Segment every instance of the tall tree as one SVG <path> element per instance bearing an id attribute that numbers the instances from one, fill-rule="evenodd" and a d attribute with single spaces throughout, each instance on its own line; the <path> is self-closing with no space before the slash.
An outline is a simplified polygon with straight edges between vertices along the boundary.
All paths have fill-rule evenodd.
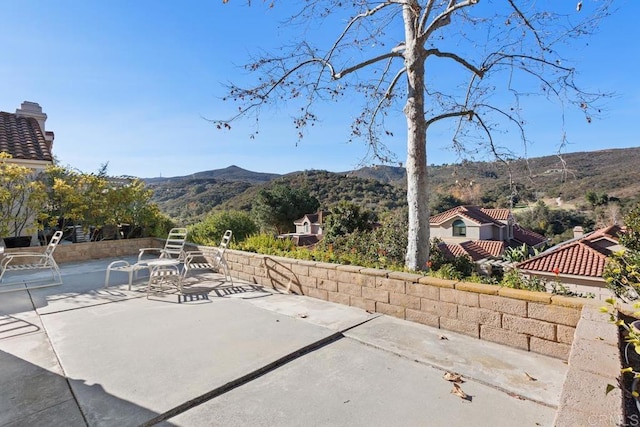
<path id="1" fill-rule="evenodd" d="M 294 221 L 309 213 L 315 213 L 319 206 L 318 200 L 310 195 L 306 190 L 300 189 L 293 189 L 285 185 L 280 184 L 276 184 L 268 189 L 262 189 L 258 194 L 253 204 L 252 212 L 260 224 L 268 228 L 272 228 L 276 230 L 278 234 L 285 233 L 294 229 Z"/>
<path id="2" fill-rule="evenodd" d="M 228 98 L 240 104 L 235 115 L 223 120 L 213 120 L 219 128 L 229 128 L 232 121 L 244 116 L 257 116 L 264 106 L 286 100 L 293 102 L 294 124 L 302 136 L 305 128 L 318 120 L 315 109 L 316 101 L 354 99 L 352 92 L 362 95 L 363 107 L 351 126 L 352 137 L 365 139 L 376 157 L 387 162 L 394 157 L 386 145 L 394 135 L 384 118 L 401 108 L 406 118 L 407 158 L 408 243 L 405 264 L 411 270 L 425 269 L 429 254 L 429 186 L 427 164 L 427 135 L 430 128 L 440 122 L 451 124 L 451 145 L 461 152 L 478 149 L 478 143 L 506 163 L 504 146 L 511 142 L 513 130 L 526 145 L 525 122 L 522 113 L 526 106 L 525 96 L 540 95 L 562 109 L 569 104 L 577 106 L 589 122 L 598 109 L 595 103 L 601 94 L 583 92 L 575 83 L 575 69 L 564 60 L 565 43 L 592 32 L 601 16 L 607 15 L 611 0 L 572 3 L 528 0 L 378 0 L 308 0 L 297 3 L 300 9 L 288 23 L 305 22 L 299 27 L 307 30 L 342 25 L 333 41 L 319 40 L 327 46 L 319 49 L 308 34 L 299 38 L 279 54 L 265 54 L 246 66 L 249 71 L 260 74 L 255 86 L 247 87 L 230 84 Z M 268 1 L 270 8 L 285 3 Z"/>

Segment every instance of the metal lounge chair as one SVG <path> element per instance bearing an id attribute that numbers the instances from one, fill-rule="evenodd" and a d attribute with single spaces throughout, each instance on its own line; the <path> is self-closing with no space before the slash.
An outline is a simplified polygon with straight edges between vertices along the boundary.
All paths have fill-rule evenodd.
<path id="1" fill-rule="evenodd" d="M 224 254 L 232 237 L 232 230 L 226 230 L 218 247 L 214 248 L 210 251 L 191 251 L 187 253 L 184 263 L 184 268 L 182 274 L 183 280 L 187 277 L 189 273 L 195 270 L 207 270 L 220 271 L 221 268 L 225 276 L 225 281 L 230 281 L 233 286 L 233 282 L 228 270 L 228 266 Z"/>
<path id="2" fill-rule="evenodd" d="M 169 233 L 164 248 L 142 248 L 139 253 L 138 260 L 139 262 L 143 261 L 142 256 L 149 252 L 160 252 L 159 258 L 176 258 L 181 261 L 184 261 L 186 255 L 184 251 L 184 247 L 186 242 L 187 234 L 188 233 L 186 228 L 172 228 Z"/>
<path id="3" fill-rule="evenodd" d="M 33 270 L 50 269 L 54 282 L 35 286 L 26 286 L 30 289 L 58 285 L 62 284 L 61 274 L 58 266 L 53 256 L 55 250 L 63 235 L 63 231 L 56 231 L 52 237 L 49 244 L 44 252 L 24 252 L 6 255 L 0 259 L 0 282 L 1 284 L 7 272 L 23 272 Z"/>
<path id="4" fill-rule="evenodd" d="M 138 271 L 146 269 L 150 269 L 148 265 L 149 259 L 143 259 L 143 256 L 151 252 L 159 252 L 159 259 L 176 259 L 181 262 L 185 259 L 184 247 L 186 242 L 187 232 L 187 228 L 172 228 L 169 233 L 163 248 L 142 248 L 139 250 L 138 261 L 132 264 L 124 260 L 114 261 L 107 266 L 105 278 L 105 283 L 104 287 L 107 288 L 109 284 L 109 280 L 111 272 L 126 272 L 128 275 L 128 289 L 131 290 L 132 282 L 135 275 L 136 279 Z"/>

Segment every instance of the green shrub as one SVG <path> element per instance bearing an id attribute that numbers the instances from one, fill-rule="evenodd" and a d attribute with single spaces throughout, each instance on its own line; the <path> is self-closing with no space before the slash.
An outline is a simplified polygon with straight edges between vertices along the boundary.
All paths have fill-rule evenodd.
<path id="1" fill-rule="evenodd" d="M 202 245 L 217 246 L 226 230 L 232 230 L 233 234 L 232 240 L 236 243 L 241 242 L 258 231 L 258 226 L 248 213 L 240 211 L 219 211 L 211 214 L 202 221 L 189 227 L 189 233 L 188 238 L 191 242 Z"/>

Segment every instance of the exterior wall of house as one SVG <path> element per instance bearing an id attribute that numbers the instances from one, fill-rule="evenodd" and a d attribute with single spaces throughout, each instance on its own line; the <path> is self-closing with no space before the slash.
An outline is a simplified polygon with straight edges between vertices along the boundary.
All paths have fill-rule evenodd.
<path id="1" fill-rule="evenodd" d="M 476 240 L 502 240 L 501 235 L 500 228 L 495 226 L 491 224 L 484 224 L 479 227 L 479 238 Z"/>
<path id="2" fill-rule="evenodd" d="M 478 224 L 462 218 L 456 218 L 445 222 L 439 226 L 430 226 L 430 234 L 431 238 L 438 238 L 449 243 L 458 243 L 470 240 L 479 240 L 481 235 L 481 230 Z M 466 224 L 466 236 L 453 236 L 453 224 L 456 219 L 460 219 Z"/>
<path id="3" fill-rule="evenodd" d="M 295 293 L 343 304 L 465 334 L 470 336 L 567 360 L 573 340 L 575 330 L 583 306 L 595 302 L 587 299 L 567 297 L 480 284 L 450 281 L 414 274 L 367 268 L 357 266 L 332 264 L 269 256 L 232 250 L 228 250 L 225 255 L 231 271 L 231 276 L 267 287 L 281 289 L 290 284 Z"/>

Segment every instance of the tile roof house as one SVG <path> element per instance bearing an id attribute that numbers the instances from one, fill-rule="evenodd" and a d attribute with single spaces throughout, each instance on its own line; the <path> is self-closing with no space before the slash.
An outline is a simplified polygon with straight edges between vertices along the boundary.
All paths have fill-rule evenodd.
<path id="1" fill-rule="evenodd" d="M 548 281 L 557 281 L 568 287 L 571 291 L 584 294 L 591 293 L 595 295 L 597 299 L 605 299 L 613 295 L 606 289 L 606 285 L 602 276 L 607 259 L 612 253 L 624 249 L 619 243 L 619 237 L 623 230 L 619 225 L 612 225 L 562 243 L 551 248 L 537 256 L 519 263 L 515 266 L 524 274 L 541 278 Z"/>
<path id="2" fill-rule="evenodd" d="M 500 257 L 507 247 L 518 247 L 524 244 L 532 248 L 541 248 L 549 241 L 545 237 L 518 225 L 509 209 L 492 209 L 475 206 L 459 206 L 434 216 L 430 217 L 430 228 L 431 238 L 436 238 L 442 241 L 440 248 L 446 256 L 458 256 L 466 254 L 474 261 L 478 261 L 482 259 Z"/>
<path id="3" fill-rule="evenodd" d="M 47 117 L 38 103 L 24 101 L 14 114 L 0 111 L 0 151 L 10 154 L 12 158 L 5 161 L 29 168 L 37 172 L 43 171 L 48 166 L 53 164 L 53 156 L 52 152 L 54 133 L 46 130 L 45 125 Z M 38 244 L 37 233 L 32 235 L 32 244 Z"/>
<path id="4" fill-rule="evenodd" d="M 52 152 L 54 133 L 46 130 L 45 125 L 47 117 L 38 103 L 24 101 L 14 114 L 0 111 L 0 152 L 5 152 L 11 155 L 13 162 L 37 170 L 42 170 L 54 162 Z"/>

